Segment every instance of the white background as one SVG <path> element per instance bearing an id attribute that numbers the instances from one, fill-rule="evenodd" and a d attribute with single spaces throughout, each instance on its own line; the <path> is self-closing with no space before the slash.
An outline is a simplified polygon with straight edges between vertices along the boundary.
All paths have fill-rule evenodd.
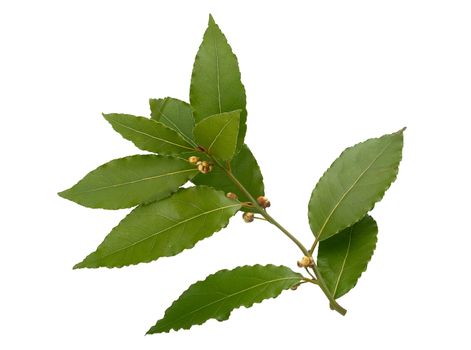
<path id="1" fill-rule="evenodd" d="M 0 94 L 1 142 L 0 349 L 174 349 L 233 349 L 298 348 L 327 349 L 470 348 L 470 189 L 471 7 L 469 1 L 246 1 L 39 1 L 0 1 Z M 408 126 L 399 178 L 373 213 L 380 226 L 379 244 L 370 265 L 355 289 L 338 301 L 349 310 L 345 318 L 329 310 L 324 294 L 311 285 L 247 309 L 237 309 L 227 322 L 211 321 L 187 331 L 147 336 L 143 334 L 188 285 L 222 268 L 259 263 L 285 264 L 294 268 L 300 252 L 282 234 L 261 221 L 247 226 L 236 216 L 228 228 L 178 256 L 128 268 L 71 271 L 73 265 L 94 249 L 127 211 L 90 210 L 59 198 L 55 193 L 69 187 L 89 171 L 108 160 L 140 152 L 111 129 L 100 112 L 118 112 L 148 115 L 148 98 L 171 96 L 187 100 L 193 60 L 211 11 L 237 53 L 248 98 L 248 141 L 264 172 L 267 194 L 273 203 L 272 214 L 309 245 L 313 238 L 307 222 L 307 202 L 317 179 L 346 146 Z"/>

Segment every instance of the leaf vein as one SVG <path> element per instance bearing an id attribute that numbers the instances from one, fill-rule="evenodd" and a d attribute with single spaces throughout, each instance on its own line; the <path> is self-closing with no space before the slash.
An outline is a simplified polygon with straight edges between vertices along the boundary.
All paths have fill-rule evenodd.
<path id="1" fill-rule="evenodd" d="M 112 185 L 99 187 L 92 189 L 75 193 L 75 195 L 79 195 L 87 193 L 90 193 L 110 188 L 114 188 L 127 185 L 132 184 L 138 183 L 144 181 L 156 179 L 162 177 L 178 174 L 188 172 L 195 172 L 195 169 L 188 169 L 184 170 L 162 174 L 160 174 L 155 176 L 147 177 L 135 180 L 122 183 L 114 184 Z"/>
<path id="2" fill-rule="evenodd" d="M 204 215 L 208 215 L 219 210 L 240 206 L 240 204 L 234 204 L 218 208 L 204 212 L 181 221 L 177 223 L 162 230 L 153 233 L 141 239 L 136 241 L 129 245 L 116 250 L 107 254 L 100 256 L 100 260 L 116 254 L 124 250 L 129 249 L 133 247 L 162 233 L 170 230 L 181 225 L 198 218 Z M 154 244 L 155 247 L 155 241 Z"/>
<path id="3" fill-rule="evenodd" d="M 182 148 L 186 149 L 193 150 L 193 148 L 178 144 L 165 139 L 160 138 L 155 136 L 141 131 L 134 128 L 128 126 L 117 121 L 115 121 L 113 122 L 123 127 L 135 132 L 163 142 L 166 143 Z"/>
<path id="4" fill-rule="evenodd" d="M 232 118 L 229 118 L 229 119 L 226 123 L 221 129 L 215 137 L 214 139 L 208 148 L 208 152 L 210 152 L 212 147 L 213 147 L 218 138 L 220 137 L 224 130 L 225 130 L 232 120 Z"/>
<path id="5" fill-rule="evenodd" d="M 352 226 L 349 231 L 349 240 L 345 256 L 338 276 L 334 290 L 332 293 L 335 298 L 339 283 L 344 271 L 346 262 L 350 252 L 351 240 L 352 236 L 353 226 Z"/>
<path id="6" fill-rule="evenodd" d="M 244 289 L 231 294 L 227 294 L 226 296 L 204 305 L 188 313 L 183 315 L 176 319 L 172 321 L 174 323 L 179 321 L 192 314 L 191 318 L 197 312 L 209 307 L 220 302 L 237 295 L 239 295 L 243 293 L 251 290 L 268 284 L 292 279 L 293 280 L 299 280 L 299 277 L 284 277 L 263 282 L 253 286 Z"/>
<path id="7" fill-rule="evenodd" d="M 329 214 L 325 220 L 321 228 L 318 233 L 317 240 L 320 240 L 320 238 L 327 224 L 330 220 L 332 216 L 345 198 L 357 184 L 360 180 L 365 174 L 384 153 L 388 147 L 392 144 L 391 140 L 381 151 L 358 177 L 353 183 L 341 197 Z"/>

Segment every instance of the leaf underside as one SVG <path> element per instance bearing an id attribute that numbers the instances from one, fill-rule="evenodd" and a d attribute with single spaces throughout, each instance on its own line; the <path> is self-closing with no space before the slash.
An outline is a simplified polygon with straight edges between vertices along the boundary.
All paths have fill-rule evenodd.
<path id="1" fill-rule="evenodd" d="M 224 193 L 208 187 L 200 186 L 181 190 L 166 199 L 136 208 L 129 214 L 114 228 L 100 245 L 95 252 L 86 257 L 81 263 L 77 264 L 74 268 L 118 267 L 152 261 L 162 257 L 175 255 L 186 249 L 192 248 L 197 242 L 212 235 L 227 225 L 230 219 L 240 208 L 240 202 L 226 198 Z"/>
<path id="2" fill-rule="evenodd" d="M 376 247 L 378 228 L 374 219 L 369 216 L 365 216 L 362 220 L 327 240 L 320 242 L 317 260 L 319 269 L 329 290 L 336 299 L 344 295 L 355 286 L 362 273 L 366 271 L 367 265 L 371 258 Z"/>
<path id="3" fill-rule="evenodd" d="M 157 155 L 136 155 L 110 161 L 87 174 L 84 178 L 71 188 L 59 193 L 60 196 L 87 207 L 93 208 L 116 209 L 129 208 L 137 205 L 154 201 L 167 197 L 194 176 L 197 172 L 194 166 L 186 161 L 172 157 Z"/>
<path id="4" fill-rule="evenodd" d="M 284 290 L 291 288 L 302 280 L 302 276 L 283 266 L 265 265 L 267 266 L 256 265 L 239 267 L 232 270 L 222 270 L 192 285 L 166 310 L 164 317 L 160 320 L 149 330 L 148 334 L 167 332 L 171 330 L 188 329 L 194 325 L 200 325 L 210 319 L 215 319 L 219 321 L 223 321 L 229 318 L 231 311 L 242 306 L 249 307 L 266 299 L 276 297 Z"/>
<path id="5" fill-rule="evenodd" d="M 369 140 L 346 149 L 334 162 L 321 178 L 312 193 L 308 208 L 309 220 L 312 231 L 320 241 L 324 240 L 350 226 L 365 216 L 383 196 L 397 176 L 399 164 L 402 158 L 403 136 L 403 129 L 398 132 Z"/>
<path id="6" fill-rule="evenodd" d="M 246 132 L 246 121 L 247 117 L 245 89 L 242 83 L 237 59 L 223 34 L 211 16 L 205 33 L 194 62 L 191 81 L 190 92 L 190 103 L 194 110 L 194 116 L 197 123 L 210 116 L 226 112 L 241 110 L 237 150 L 239 150 L 243 145 Z"/>

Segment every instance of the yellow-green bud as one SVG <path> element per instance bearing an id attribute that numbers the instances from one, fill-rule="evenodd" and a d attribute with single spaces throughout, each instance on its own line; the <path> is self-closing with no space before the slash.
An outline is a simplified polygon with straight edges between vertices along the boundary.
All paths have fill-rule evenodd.
<path id="1" fill-rule="evenodd" d="M 235 193 L 229 192 L 226 195 L 226 197 L 230 199 L 237 200 L 238 198 L 238 197 Z"/>
<path id="2" fill-rule="evenodd" d="M 192 164 L 197 164 L 199 160 L 199 157 L 195 156 L 190 156 L 188 159 L 188 161 Z"/>
<path id="3" fill-rule="evenodd" d="M 313 257 L 303 256 L 300 261 L 297 262 L 298 267 L 309 267 L 313 265 Z"/>

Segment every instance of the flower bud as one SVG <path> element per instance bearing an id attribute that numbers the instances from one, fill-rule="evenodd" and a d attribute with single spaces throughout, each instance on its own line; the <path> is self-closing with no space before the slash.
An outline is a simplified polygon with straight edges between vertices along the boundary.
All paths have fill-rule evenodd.
<path id="1" fill-rule="evenodd" d="M 199 157 L 195 156 L 190 156 L 188 159 L 189 163 L 193 164 L 197 164 L 199 160 Z"/>
<path id="2" fill-rule="evenodd" d="M 202 162 L 197 162 L 197 168 L 201 173 L 206 174 L 212 171 L 212 165 L 206 161 L 200 161 Z"/>
<path id="3" fill-rule="evenodd" d="M 269 200 L 264 196 L 259 196 L 257 199 L 258 204 L 263 208 L 267 208 L 271 206 L 271 204 Z"/>
<path id="4" fill-rule="evenodd" d="M 244 212 L 242 218 L 243 216 L 243 220 L 247 223 L 253 222 L 254 220 L 254 213 L 250 212 Z"/>
<path id="5" fill-rule="evenodd" d="M 235 193 L 229 192 L 226 195 L 226 197 L 233 200 L 237 200 L 238 198 L 238 197 Z"/>
<path id="6" fill-rule="evenodd" d="M 297 262 L 298 267 L 309 267 L 313 265 L 313 257 L 303 256 L 300 261 Z"/>

